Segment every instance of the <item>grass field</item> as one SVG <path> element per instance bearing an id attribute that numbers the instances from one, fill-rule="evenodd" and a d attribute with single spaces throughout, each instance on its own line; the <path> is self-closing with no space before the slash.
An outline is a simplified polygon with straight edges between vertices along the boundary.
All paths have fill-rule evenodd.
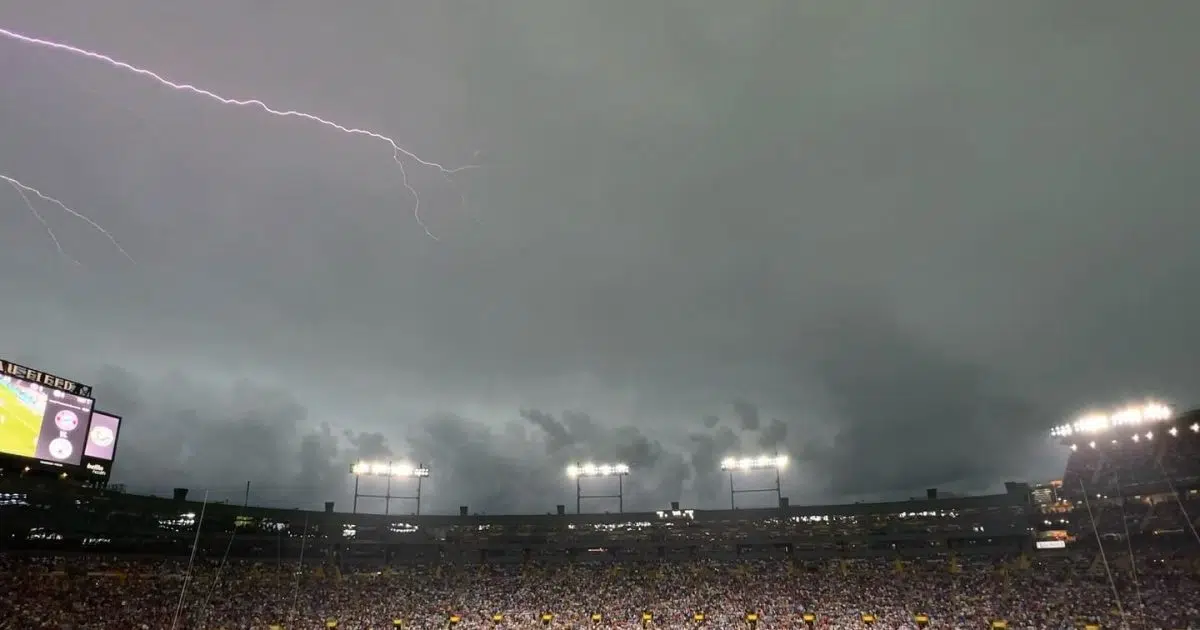
<path id="1" fill-rule="evenodd" d="M 0 382 L 0 453 L 34 458 L 44 412 L 44 401 L 39 405 L 35 406 L 21 399 L 18 394 L 20 390 L 16 385 Z"/>

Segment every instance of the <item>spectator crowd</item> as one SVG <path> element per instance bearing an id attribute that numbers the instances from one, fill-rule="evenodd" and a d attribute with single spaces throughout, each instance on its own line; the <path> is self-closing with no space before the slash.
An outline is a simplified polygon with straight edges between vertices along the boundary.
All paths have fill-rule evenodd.
<path id="1" fill-rule="evenodd" d="M 812 628 L 866 628 L 863 613 L 872 615 L 878 629 L 916 628 L 915 614 L 929 615 L 929 628 L 989 628 L 994 620 L 1004 620 L 1009 628 L 1081 628 L 1085 626 L 1175 629 L 1195 628 L 1200 614 L 1200 569 L 1192 540 L 1187 552 L 1145 550 L 1122 556 L 1120 547 L 1108 551 L 1106 571 L 1097 554 L 1076 551 L 1051 557 L 1035 555 L 991 560 L 942 556 L 919 560 L 876 559 L 866 560 L 711 562 L 620 564 L 505 565 L 337 568 L 331 564 L 303 566 L 270 560 L 127 558 L 33 554 L 0 556 L 0 629 L 211 629 L 326 628 L 333 619 L 343 629 L 393 628 L 396 619 L 406 628 L 446 628 L 473 629 L 490 627 L 543 628 L 543 613 L 553 614 L 550 628 L 695 628 L 695 613 L 704 613 L 704 628 L 747 628 L 746 612 L 757 613 L 755 628 L 806 628 L 805 613 L 813 614 Z M 643 623 L 643 612 L 653 616 L 649 625 Z"/>

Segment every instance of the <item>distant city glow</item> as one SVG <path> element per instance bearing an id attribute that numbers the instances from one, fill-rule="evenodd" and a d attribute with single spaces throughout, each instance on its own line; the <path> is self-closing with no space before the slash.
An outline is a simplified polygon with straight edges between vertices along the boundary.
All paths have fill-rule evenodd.
<path id="1" fill-rule="evenodd" d="M 576 464 L 568 466 L 566 471 L 568 476 L 572 478 L 587 477 L 622 476 L 630 474 L 630 468 L 627 464 L 621 463 L 602 464 L 588 463 L 583 464 Z"/>
<path id="2" fill-rule="evenodd" d="M 431 476 L 429 468 L 421 466 L 414 466 L 410 463 L 404 462 L 375 462 L 361 461 L 352 465 L 351 470 L 352 474 L 360 476 L 399 477 L 422 478 Z"/>
<path id="3" fill-rule="evenodd" d="M 725 471 L 744 471 L 770 469 L 782 469 L 786 467 L 788 463 L 788 459 L 786 455 L 760 455 L 752 457 L 728 457 L 722 460 L 721 465 L 721 469 Z"/>
<path id="4" fill-rule="evenodd" d="M 1068 437 L 1079 434 L 1090 435 L 1104 432 L 1119 427 L 1126 427 L 1168 421 L 1173 417 L 1173 410 L 1167 405 L 1156 402 L 1148 402 L 1142 404 L 1129 406 L 1105 413 L 1090 413 L 1071 423 L 1056 427 L 1051 430 L 1051 437 Z"/>

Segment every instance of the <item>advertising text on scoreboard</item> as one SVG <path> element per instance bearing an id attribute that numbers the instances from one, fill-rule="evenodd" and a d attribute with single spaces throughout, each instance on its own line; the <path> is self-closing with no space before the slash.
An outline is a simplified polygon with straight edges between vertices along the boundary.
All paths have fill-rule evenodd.
<path id="1" fill-rule="evenodd" d="M 72 394 L 88 398 L 92 398 L 92 386 L 85 385 L 38 370 L 5 360 L 0 359 L 0 372 L 8 376 L 24 380 Z"/>

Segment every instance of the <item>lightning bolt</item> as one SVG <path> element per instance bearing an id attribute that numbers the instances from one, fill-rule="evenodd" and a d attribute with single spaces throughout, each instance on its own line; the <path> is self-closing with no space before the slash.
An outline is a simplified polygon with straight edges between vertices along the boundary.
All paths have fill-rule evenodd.
<path id="1" fill-rule="evenodd" d="M 20 195 L 29 211 L 43 226 L 57 250 L 59 254 L 63 256 L 76 265 L 81 265 L 78 261 L 66 253 L 58 239 L 49 224 L 33 204 L 26 192 L 22 188 L 5 177 L 5 181 Z"/>
<path id="2" fill-rule="evenodd" d="M 97 61 L 150 79 L 169 88 L 202 96 L 226 105 L 256 108 L 266 113 L 283 118 L 297 118 L 331 128 L 346 134 L 364 136 L 387 144 L 392 150 L 393 158 L 399 167 L 403 184 L 414 200 L 414 217 L 420 226 L 431 239 L 439 240 L 424 223 L 421 214 L 421 200 L 417 191 L 411 184 L 402 158 L 406 158 L 421 166 L 435 169 L 447 180 L 453 182 L 452 176 L 463 171 L 474 169 L 477 165 L 449 168 L 438 163 L 426 160 L 404 148 L 393 139 L 376 131 L 349 126 L 304 111 L 277 109 L 258 99 L 240 99 L 230 98 L 191 84 L 173 81 L 157 73 L 101 53 L 60 42 L 29 36 L 0 27 L 0 36 L 25 43 L 65 52 Z"/>
<path id="3" fill-rule="evenodd" d="M 66 257 L 77 265 L 81 264 L 65 252 L 60 242 L 41 213 L 37 210 L 27 194 L 31 193 L 42 200 L 54 204 L 69 214 L 87 223 L 93 228 L 106 236 L 119 252 L 132 262 L 135 262 L 131 255 L 124 249 L 111 233 L 92 219 L 68 206 L 61 201 L 43 193 L 39 190 L 5 174 L 0 173 L 0 181 L 4 181 L 14 188 L 21 196 L 30 211 L 44 227 L 60 254 Z"/>

